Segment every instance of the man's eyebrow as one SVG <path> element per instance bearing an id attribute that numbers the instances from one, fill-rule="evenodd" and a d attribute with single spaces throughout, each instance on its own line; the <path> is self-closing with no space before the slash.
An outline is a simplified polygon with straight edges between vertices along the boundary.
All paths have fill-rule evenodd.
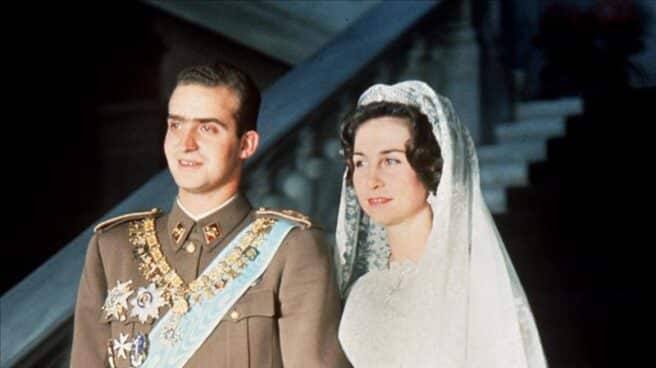
<path id="1" fill-rule="evenodd" d="M 167 119 L 171 120 L 186 121 L 187 119 L 181 116 L 173 114 L 168 114 L 168 115 Z"/>
<path id="2" fill-rule="evenodd" d="M 224 127 L 228 127 L 226 126 L 228 125 L 218 119 L 214 118 L 200 118 L 190 119 L 183 116 L 173 114 L 169 114 L 168 117 L 169 120 L 182 121 L 184 122 L 189 121 L 193 121 L 201 123 L 201 124 L 216 123 Z"/>
<path id="3" fill-rule="evenodd" d="M 200 118 L 196 119 L 192 119 L 202 124 L 213 123 L 219 124 L 225 128 L 227 128 L 227 124 L 226 124 L 220 120 L 215 118 Z"/>

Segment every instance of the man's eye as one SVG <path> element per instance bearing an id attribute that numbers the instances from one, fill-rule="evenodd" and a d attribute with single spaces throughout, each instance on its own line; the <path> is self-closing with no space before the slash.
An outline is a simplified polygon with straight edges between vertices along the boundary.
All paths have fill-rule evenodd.
<path id="1" fill-rule="evenodd" d="M 168 125 L 169 127 L 169 129 L 178 129 L 180 127 L 180 123 L 175 121 L 169 121 Z"/>
<path id="2" fill-rule="evenodd" d="M 362 160 L 356 160 L 358 161 L 354 161 L 354 167 L 358 168 L 364 166 L 365 164 L 366 163 Z"/>
<path id="3" fill-rule="evenodd" d="M 215 133 L 218 131 L 216 127 L 206 124 L 205 124 L 200 127 L 200 129 L 201 131 L 207 133 Z"/>

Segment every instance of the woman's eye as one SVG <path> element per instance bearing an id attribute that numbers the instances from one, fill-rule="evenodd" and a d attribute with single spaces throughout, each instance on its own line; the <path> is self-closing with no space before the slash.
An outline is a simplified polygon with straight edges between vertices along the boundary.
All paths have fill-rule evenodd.
<path id="1" fill-rule="evenodd" d="M 358 161 L 354 161 L 354 167 L 357 168 L 364 166 L 364 164 L 365 164 L 363 160 L 356 160 Z"/>
<path id="2" fill-rule="evenodd" d="M 388 158 L 384 160 L 385 165 L 390 166 L 400 164 L 401 162 L 400 160 L 391 158 Z"/>
<path id="3" fill-rule="evenodd" d="M 180 123 L 175 121 L 169 121 L 168 125 L 169 127 L 169 129 L 178 129 L 180 127 Z"/>

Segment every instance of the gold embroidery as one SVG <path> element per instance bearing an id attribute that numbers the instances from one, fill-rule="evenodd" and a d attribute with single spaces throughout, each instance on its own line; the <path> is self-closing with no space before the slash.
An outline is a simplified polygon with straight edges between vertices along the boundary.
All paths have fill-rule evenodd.
<path id="1" fill-rule="evenodd" d="M 305 229 L 312 227 L 312 222 L 310 218 L 306 215 L 300 212 L 292 210 L 287 209 L 283 210 L 276 210 L 265 208 L 259 208 L 256 212 L 257 215 L 271 215 L 280 217 L 289 220 L 302 224 Z"/>
<path id="2" fill-rule="evenodd" d="M 149 216 L 157 215 L 160 209 L 154 208 L 149 211 L 136 212 L 130 213 L 125 214 L 111 218 L 100 223 L 94 227 L 94 232 L 97 233 L 103 230 L 108 230 L 114 226 L 126 221 L 144 217 Z"/>
<path id="3" fill-rule="evenodd" d="M 242 237 L 238 245 L 220 262 L 205 274 L 186 285 L 180 276 L 168 262 L 163 254 L 155 232 L 154 218 L 149 217 L 139 221 L 134 221 L 129 224 L 129 236 L 130 242 L 133 246 L 133 254 L 139 263 L 138 268 L 146 280 L 153 283 L 163 290 L 162 296 L 173 312 L 172 325 L 165 333 L 171 336 L 170 340 L 174 343 L 179 337 L 175 330 L 178 321 L 193 305 L 220 292 L 230 281 L 237 278 L 249 262 L 255 259 L 259 253 L 257 249 L 262 243 L 266 234 L 271 230 L 272 226 L 277 220 L 269 217 L 256 219 L 249 230 Z"/>
<path id="4" fill-rule="evenodd" d="M 112 346 L 112 339 L 110 338 L 107 342 L 106 347 L 107 349 L 108 365 L 109 368 L 116 368 L 114 353 Z"/>

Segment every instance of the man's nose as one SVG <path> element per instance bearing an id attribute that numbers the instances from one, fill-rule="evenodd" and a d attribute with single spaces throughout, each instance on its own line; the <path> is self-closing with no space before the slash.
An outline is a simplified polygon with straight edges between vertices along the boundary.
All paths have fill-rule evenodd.
<path id="1" fill-rule="evenodd" d="M 192 127 L 193 128 L 186 129 L 186 130 L 183 135 L 182 143 L 184 147 L 185 151 L 192 151 L 197 149 L 198 147 L 196 139 L 196 130 Z"/>

